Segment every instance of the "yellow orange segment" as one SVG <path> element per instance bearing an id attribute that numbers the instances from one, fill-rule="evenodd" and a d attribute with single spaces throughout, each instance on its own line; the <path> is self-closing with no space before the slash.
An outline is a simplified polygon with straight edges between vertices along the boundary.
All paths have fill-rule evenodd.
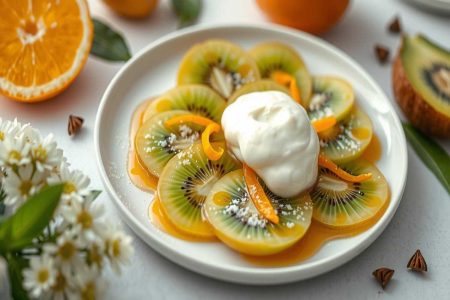
<path id="1" fill-rule="evenodd" d="M 187 123 L 191 122 L 205 127 L 211 124 L 215 124 L 219 125 L 210 119 L 196 115 L 190 114 L 188 115 L 184 115 L 176 116 L 168 120 L 163 124 L 167 127 L 170 127 L 176 125 Z"/>
<path id="2" fill-rule="evenodd" d="M 220 125 L 216 123 L 210 123 L 205 129 L 202 134 L 201 141 L 202 139 L 202 146 L 203 150 L 208 158 L 209 159 L 213 161 L 219 160 L 222 156 L 224 152 L 224 149 L 220 147 L 219 146 L 217 150 L 212 146 L 210 142 L 210 138 L 211 134 L 216 133 L 218 133 L 221 129 Z"/>
<path id="3" fill-rule="evenodd" d="M 279 218 L 269 199 L 265 193 L 263 188 L 259 182 L 255 173 L 248 165 L 244 164 L 243 163 L 244 177 L 250 197 L 257 210 L 268 220 L 275 224 L 278 224 Z"/>
<path id="4" fill-rule="evenodd" d="M 83 0 L 18 0 L 12 1 L 0 0 L 0 53 L 0 92 L 11 98 L 27 102 L 34 102 L 47 99 L 61 92 L 75 79 L 84 65 L 89 54 L 92 42 L 92 24 L 87 3 Z"/>
<path id="5" fill-rule="evenodd" d="M 324 155 L 323 154 L 319 154 L 319 158 L 318 160 L 319 166 L 323 167 L 329 170 L 335 174 L 339 177 L 349 182 L 355 183 L 360 182 L 362 182 L 368 180 L 372 177 L 372 174 L 370 173 L 361 174 L 356 176 L 351 174 L 340 168 L 332 161 Z"/>

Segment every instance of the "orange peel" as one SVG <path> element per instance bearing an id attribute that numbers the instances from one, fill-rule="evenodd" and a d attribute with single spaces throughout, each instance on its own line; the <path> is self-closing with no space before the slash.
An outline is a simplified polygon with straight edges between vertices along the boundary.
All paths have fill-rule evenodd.
<path id="1" fill-rule="evenodd" d="M 207 126 L 203 132 L 201 137 L 202 145 L 203 150 L 207 156 L 211 161 L 215 161 L 220 159 L 224 152 L 224 150 L 221 146 L 216 149 L 211 145 L 210 140 L 210 136 L 214 133 L 220 132 L 221 128 L 217 123 L 212 123 L 208 125 Z"/>
<path id="2" fill-rule="evenodd" d="M 316 120 L 312 122 L 312 125 L 318 134 L 319 133 L 325 131 L 331 128 L 337 123 L 337 119 L 333 116 L 329 116 L 321 119 Z"/>
<path id="3" fill-rule="evenodd" d="M 272 79 L 276 82 L 282 85 L 287 86 L 288 86 L 292 97 L 297 103 L 301 104 L 303 102 L 302 101 L 299 88 L 298 89 L 297 81 L 294 76 L 282 71 L 273 71 L 271 75 Z"/>
<path id="4" fill-rule="evenodd" d="M 265 218 L 275 224 L 279 224 L 279 218 L 276 211 L 273 207 L 269 199 L 265 193 L 263 188 L 259 182 L 256 174 L 249 166 L 244 163 L 243 165 L 244 177 L 250 197 L 258 212 L 262 214 Z"/>
<path id="5" fill-rule="evenodd" d="M 335 174 L 342 179 L 349 182 L 355 183 L 359 183 L 368 180 L 372 177 L 372 173 L 368 173 L 357 175 L 356 176 L 349 173 L 342 169 L 327 157 L 323 154 L 319 154 L 318 165 L 329 170 Z"/>

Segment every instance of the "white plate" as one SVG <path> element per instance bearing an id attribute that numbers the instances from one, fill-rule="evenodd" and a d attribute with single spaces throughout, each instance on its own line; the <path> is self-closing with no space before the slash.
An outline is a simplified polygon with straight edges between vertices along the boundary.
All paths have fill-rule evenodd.
<path id="1" fill-rule="evenodd" d="M 407 154 L 405 138 L 399 120 L 386 96 L 375 82 L 356 62 L 336 48 L 320 39 L 307 34 L 277 26 L 243 25 L 219 25 L 221 26 L 193 27 L 164 37 L 153 43 L 132 58 L 113 79 L 105 92 L 98 111 L 95 132 L 95 142 L 99 169 L 106 188 L 127 224 L 151 247 L 169 259 L 193 271 L 222 280 L 252 284 L 275 284 L 296 281 L 312 277 L 338 267 L 353 258 L 370 245 L 383 231 L 393 216 L 399 204 L 405 184 L 407 171 Z M 210 38 L 228 39 L 246 48 L 265 41 L 279 41 L 295 48 L 302 54 L 312 74 L 333 74 L 344 77 L 353 84 L 357 97 L 358 104 L 369 114 L 382 145 L 383 154 L 378 166 L 386 177 L 391 188 L 391 202 L 386 212 L 377 224 L 364 233 L 354 237 L 329 242 L 315 255 L 306 261 L 286 267 L 270 268 L 257 267 L 243 260 L 240 255 L 220 243 L 194 243 L 177 239 L 160 231 L 150 223 L 147 211 L 153 196 L 136 188 L 131 182 L 127 174 L 126 167 L 130 119 L 134 110 L 142 100 L 152 95 L 158 95 L 175 85 L 176 73 L 181 58 L 192 45 Z"/>
<path id="2" fill-rule="evenodd" d="M 438 13 L 444 13 L 449 14 L 450 12 L 450 0 L 407 0 L 407 1 L 416 3 L 418 5 Z"/>

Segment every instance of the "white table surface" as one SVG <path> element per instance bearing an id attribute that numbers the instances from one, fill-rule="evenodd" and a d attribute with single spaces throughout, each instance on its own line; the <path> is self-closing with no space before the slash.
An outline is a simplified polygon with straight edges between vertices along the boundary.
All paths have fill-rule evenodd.
<path id="1" fill-rule="evenodd" d="M 207 278 L 184 269 L 165 259 L 145 244 L 128 228 L 124 229 L 134 237 L 135 253 L 130 266 L 126 268 L 120 277 L 108 271 L 106 276 L 109 283 L 105 295 L 107 299 L 270 299 L 278 298 L 295 299 L 375 299 L 388 297 L 398 299 L 450 299 L 450 197 L 409 146 L 409 163 L 408 179 L 402 203 L 388 228 L 368 249 L 352 261 L 333 271 L 313 279 L 288 285 L 265 287 L 243 286 L 226 283 Z M 112 77 L 122 67 L 121 63 L 110 63 L 91 57 L 78 79 L 68 90 L 52 101 L 34 105 L 19 104 L 0 97 L 0 117 L 5 119 L 17 117 L 23 122 L 29 122 L 45 133 L 53 132 L 73 167 L 78 168 L 91 176 L 93 188 L 103 189 L 95 161 L 93 135 L 95 117 L 102 94 Z M 373 45 L 380 42 L 395 51 L 400 37 L 386 33 L 386 24 L 395 14 L 400 14 L 404 30 L 410 33 L 423 32 L 450 49 L 450 16 L 437 16 L 397 0 L 358 0 L 352 2 L 343 20 L 323 38 L 345 51 L 364 67 L 375 79 L 393 101 L 390 81 L 391 69 L 389 65 L 380 66 L 373 55 Z M 113 14 L 98 0 L 90 0 L 92 14 L 108 22 L 125 35 L 134 54 L 155 39 L 176 29 L 176 19 L 170 8 L 168 0 L 162 0 L 157 10 L 149 19 L 142 21 L 131 21 L 122 19 Z M 230 22 L 262 23 L 267 22 L 253 0 L 204 0 L 204 9 L 199 23 L 208 24 Z M 423 276 L 405 270 L 408 259 L 419 247 L 428 263 L 429 272 Z M 383 291 L 371 275 L 372 271 L 382 265 L 397 270 L 387 289 Z M 69 113 L 85 117 L 85 125 L 82 132 L 72 140 L 67 134 L 67 120 Z M 105 192 L 99 200 L 106 205 L 109 218 L 120 222 L 117 211 Z M 444 146 L 449 151 L 450 143 L 446 142 Z"/>

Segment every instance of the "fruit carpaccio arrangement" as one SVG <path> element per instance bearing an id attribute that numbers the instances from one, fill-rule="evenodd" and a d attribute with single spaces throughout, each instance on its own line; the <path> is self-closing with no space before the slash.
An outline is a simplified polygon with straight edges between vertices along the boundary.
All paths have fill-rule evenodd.
<path id="1" fill-rule="evenodd" d="M 142 104 L 135 114 L 130 137 L 129 174 L 136 186 L 155 190 L 155 197 L 150 208 L 152 222 L 165 231 L 177 237 L 195 241 L 219 240 L 235 250 L 252 258 L 266 259 L 291 256 L 303 259 L 313 255 L 326 240 L 358 234 L 373 226 L 386 210 L 389 200 L 388 184 L 374 163 L 380 154 L 380 145 L 373 132 L 371 121 L 365 112 L 357 106 L 352 86 L 345 79 L 333 76 L 316 76 L 310 74 L 299 52 L 287 45 L 273 41 L 257 45 L 247 51 L 235 44 L 224 40 L 207 40 L 192 47 L 181 61 L 177 76 L 177 86 Z M 312 186 L 295 195 L 283 197 L 272 192 L 257 171 L 231 151 L 222 125 L 222 115 L 231 105 L 235 105 L 253 93 L 252 99 L 271 93 L 277 97 L 293 101 L 295 108 L 304 112 L 308 127 L 312 129 L 317 143 L 317 153 L 312 157 L 314 164 L 311 170 L 301 170 L 305 173 L 318 174 Z M 280 149 L 289 145 L 272 145 Z M 271 141 L 261 141 L 261 145 L 266 144 Z"/>

